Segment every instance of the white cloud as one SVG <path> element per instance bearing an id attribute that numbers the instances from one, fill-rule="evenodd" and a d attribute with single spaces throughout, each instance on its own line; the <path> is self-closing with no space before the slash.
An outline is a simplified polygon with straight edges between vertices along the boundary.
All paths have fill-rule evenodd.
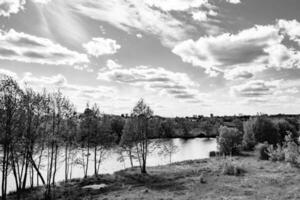
<path id="1" fill-rule="evenodd" d="M 231 88 L 231 92 L 237 96 L 244 97 L 260 97 L 274 94 L 275 92 L 279 87 L 281 80 L 272 81 L 256 80 L 252 80 L 238 86 L 234 86 Z"/>
<path id="2" fill-rule="evenodd" d="M 300 23 L 296 20 L 286 21 L 288 20 L 284 20 L 280 19 L 282 20 L 278 20 L 278 24 L 279 28 L 287 34 L 290 38 L 291 39 L 295 41 L 300 45 Z"/>
<path id="3" fill-rule="evenodd" d="M 241 103 L 246 104 L 252 103 L 259 104 L 263 104 L 271 106 L 277 105 L 278 106 L 282 106 L 287 103 L 288 104 L 295 101 L 297 98 L 296 94 L 299 94 L 300 82 L 298 81 L 276 80 L 267 81 L 263 80 L 252 80 L 245 83 L 236 86 L 232 86 L 230 90 L 231 94 L 242 99 Z"/>
<path id="4" fill-rule="evenodd" d="M 163 44 L 170 46 L 179 41 L 186 38 L 187 32 L 191 27 L 184 24 L 175 18 L 168 12 L 163 12 L 157 9 L 154 9 L 142 0 L 113 0 L 105 1 L 83 0 L 69 0 L 68 3 L 75 11 L 80 13 L 90 18 L 97 20 L 106 22 L 120 29 L 129 33 L 139 31 L 152 34 L 158 36 L 161 40 Z"/>
<path id="5" fill-rule="evenodd" d="M 83 44 L 83 47 L 86 49 L 87 53 L 96 57 L 98 57 L 102 55 L 115 54 L 121 47 L 116 41 L 108 38 L 93 38 L 92 40 L 87 43 Z"/>
<path id="6" fill-rule="evenodd" d="M 55 43 L 48 39 L 35 36 L 31 35 L 21 32 L 17 32 L 12 29 L 7 32 L 0 32 L 0 59 L 13 61 L 17 61 L 29 63 L 34 63 L 56 65 L 72 65 L 80 63 L 85 63 L 89 62 L 89 61 L 86 55 L 67 49 L 67 48 Z"/>
<path id="7" fill-rule="evenodd" d="M 202 21 L 207 21 L 208 17 L 207 18 L 207 13 L 202 11 L 195 11 L 197 12 L 192 12 L 192 15 L 193 19 L 201 22 Z"/>
<path id="8" fill-rule="evenodd" d="M 137 38 L 142 38 L 143 36 L 143 35 L 139 33 L 137 34 L 136 35 Z"/>
<path id="9" fill-rule="evenodd" d="M 12 14 L 15 14 L 19 12 L 19 11 L 24 9 L 24 6 L 26 2 L 25 0 L 0 0 L 0 16 L 8 17 Z"/>
<path id="10" fill-rule="evenodd" d="M 114 87 L 104 86 L 91 86 L 71 84 L 67 81 L 66 77 L 61 74 L 59 74 L 52 76 L 35 76 L 31 73 L 25 73 L 23 77 L 19 81 L 22 86 L 26 85 L 38 91 L 42 91 L 44 88 L 48 91 L 53 92 L 59 90 L 74 102 L 78 108 L 82 108 L 88 102 L 95 102 L 99 103 L 107 101 L 111 101 L 116 94 L 116 91 Z"/>
<path id="11" fill-rule="evenodd" d="M 198 7 L 209 5 L 208 0 L 146 0 L 146 3 L 151 6 L 157 7 L 165 11 L 170 11 L 174 10 L 179 11 L 184 11 L 193 8 L 200 8 Z"/>
<path id="12" fill-rule="evenodd" d="M 109 70 L 119 69 L 123 67 L 122 66 L 114 61 L 109 59 L 108 61 L 107 59 L 106 66 Z"/>
<path id="13" fill-rule="evenodd" d="M 183 61 L 205 69 L 210 75 L 214 75 L 218 72 L 224 72 L 226 76 L 225 78 L 231 79 L 239 74 L 245 77 L 252 77 L 249 73 L 258 72 L 268 68 L 275 68 L 279 69 L 286 68 L 294 68 L 300 66 L 300 52 L 292 48 L 289 48 L 283 44 L 283 39 L 286 37 L 291 37 L 295 39 L 298 31 L 296 28 L 295 22 L 293 22 L 294 31 L 287 29 L 290 26 L 284 25 L 283 21 L 279 21 L 279 23 L 274 25 L 258 26 L 240 31 L 236 34 L 225 33 L 217 36 L 201 37 L 197 41 L 191 40 L 187 40 L 180 43 L 173 48 L 172 52 L 181 57 Z M 239 68 L 239 70 L 234 70 L 235 68 Z M 282 27 L 285 27 L 284 32 Z M 246 74 L 246 71 L 251 72 Z"/>
<path id="14" fill-rule="evenodd" d="M 197 84 L 191 80 L 187 74 L 169 71 L 163 68 L 154 68 L 146 66 L 138 66 L 138 67 L 126 69 L 124 68 L 118 69 L 116 68 L 111 70 L 101 71 L 98 74 L 98 79 L 101 80 L 114 82 L 125 83 L 133 85 L 142 86 L 149 89 L 167 94 L 179 99 L 190 100 L 196 100 L 200 101 L 201 94 L 197 89 Z"/>
<path id="15" fill-rule="evenodd" d="M 226 0 L 226 2 L 234 4 L 238 4 L 242 2 L 239 0 Z"/>
<path id="16" fill-rule="evenodd" d="M 32 0 L 33 2 L 42 4 L 46 4 L 52 1 L 53 0 Z"/>

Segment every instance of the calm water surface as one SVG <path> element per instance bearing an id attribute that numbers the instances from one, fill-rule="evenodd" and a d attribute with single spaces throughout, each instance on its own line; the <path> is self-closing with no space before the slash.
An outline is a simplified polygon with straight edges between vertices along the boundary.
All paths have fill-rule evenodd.
<path id="1" fill-rule="evenodd" d="M 182 139 L 171 139 L 171 142 L 177 146 L 176 152 L 172 154 L 172 162 L 176 162 L 181 161 L 194 159 L 209 158 L 209 152 L 212 151 L 217 150 L 217 146 L 216 139 L 195 138 L 186 140 Z M 122 169 L 130 167 L 130 162 L 126 157 L 124 162 L 119 161 L 118 158 L 121 156 L 115 150 L 111 150 L 106 156 L 106 159 L 102 163 L 100 169 L 100 173 L 113 173 Z M 154 166 L 168 164 L 169 162 L 169 156 L 159 155 L 156 149 L 149 156 L 147 162 L 147 166 Z M 72 178 L 79 178 L 83 177 L 83 171 L 82 167 L 74 165 L 72 172 Z M 58 168 L 56 179 L 58 181 L 64 180 L 64 163 L 62 159 Z M 10 174 L 8 182 L 8 191 L 12 191 L 15 190 L 15 186 L 14 179 Z M 93 175 L 94 170 L 93 167 L 93 154 L 90 158 L 89 169 L 89 175 Z M 46 169 L 42 169 L 42 173 L 46 176 Z M 60 152 L 63 158 L 63 151 Z M 0 176 L 1 179 L 1 173 Z"/>

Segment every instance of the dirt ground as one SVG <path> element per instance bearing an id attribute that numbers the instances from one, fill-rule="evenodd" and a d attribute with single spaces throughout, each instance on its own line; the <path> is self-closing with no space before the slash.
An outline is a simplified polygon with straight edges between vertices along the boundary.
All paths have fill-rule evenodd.
<path id="1" fill-rule="evenodd" d="M 204 199 L 233 200 L 250 199 L 265 200 L 300 199 L 300 169 L 293 167 L 286 163 L 276 163 L 269 161 L 259 161 L 256 157 L 252 156 L 236 157 L 231 158 L 232 162 L 241 167 L 246 172 L 237 176 L 231 175 L 224 175 L 222 168 L 224 162 L 224 158 L 214 158 L 202 160 L 187 161 L 164 166 L 148 167 L 148 175 L 141 175 L 137 168 L 123 170 L 112 175 L 105 175 L 98 177 L 93 177 L 83 180 L 78 179 L 66 184 L 62 184 L 56 188 L 54 194 L 56 199 L 70 199 L 99 200 L 137 200 L 141 199 L 148 200 L 195 200 Z M 42 199 L 42 189 L 36 189 L 36 191 L 26 195 L 27 199 Z M 94 184 L 106 184 L 107 187 L 99 189 L 85 189 L 82 187 Z"/>

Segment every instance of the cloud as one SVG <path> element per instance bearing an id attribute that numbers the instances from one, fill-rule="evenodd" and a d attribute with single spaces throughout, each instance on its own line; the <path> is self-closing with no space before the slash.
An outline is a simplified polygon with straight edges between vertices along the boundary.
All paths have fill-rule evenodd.
<path id="1" fill-rule="evenodd" d="M 67 48 L 55 43 L 48 39 L 35 36 L 31 35 L 21 32 L 17 32 L 12 29 L 7 32 L 0 32 L 0 59 L 5 60 L 24 62 L 29 63 L 33 63 L 55 65 L 72 65 L 81 63 L 85 63 L 89 62 L 89 61 L 86 55 L 67 49 Z"/>
<path id="2" fill-rule="evenodd" d="M 288 20 L 284 20 L 280 19 L 282 20 L 278 20 L 278 24 L 279 28 L 287 34 L 290 38 L 291 39 L 295 41 L 300 45 L 300 23 L 296 20 L 286 21 Z"/>
<path id="3" fill-rule="evenodd" d="M 169 71 L 163 68 L 154 68 L 146 66 L 138 66 L 138 67 L 126 69 L 124 68 L 115 68 L 111 70 L 101 71 L 98 74 L 98 79 L 106 81 L 124 83 L 132 85 L 141 86 L 148 88 L 155 91 L 160 92 L 171 95 L 176 98 L 180 99 L 199 100 L 200 98 L 200 93 L 197 89 L 197 84 L 190 79 L 187 74 Z"/>
<path id="4" fill-rule="evenodd" d="M 228 80 L 247 79 L 253 78 L 254 74 L 247 70 L 246 70 L 242 67 L 240 68 L 235 68 L 231 70 L 226 71 L 224 75 L 224 78 Z"/>
<path id="5" fill-rule="evenodd" d="M 102 21 L 106 22 L 120 29 L 129 33 L 135 32 L 134 33 L 138 32 L 149 33 L 158 36 L 162 43 L 166 45 L 171 46 L 175 43 L 184 39 L 187 34 L 187 30 L 191 29 L 192 27 L 183 23 L 175 18 L 168 12 L 163 12 L 157 9 L 153 8 L 141 0 L 115 0 L 105 1 L 83 0 L 69 0 L 68 2 L 70 7 L 75 11 L 79 13 L 95 20 Z"/>
<path id="6" fill-rule="evenodd" d="M 184 11 L 193 8 L 198 8 L 200 7 L 209 5 L 208 0 L 146 0 L 146 3 L 150 6 L 156 7 L 161 9 L 165 11 Z"/>
<path id="7" fill-rule="evenodd" d="M 12 14 L 15 14 L 19 12 L 19 11 L 24 9 L 24 6 L 26 2 L 25 0 L 0 0 L 0 16 L 8 17 Z"/>
<path id="8" fill-rule="evenodd" d="M 234 4 L 238 4 L 242 2 L 239 0 L 226 0 L 226 2 Z"/>
<path id="9" fill-rule="evenodd" d="M 192 15 L 193 19 L 201 22 L 202 21 L 207 21 L 208 17 L 206 12 L 200 11 L 196 11 L 198 12 L 192 12 Z"/>
<path id="10" fill-rule="evenodd" d="M 53 0 L 32 0 L 33 2 L 42 4 L 46 4 L 52 1 Z"/>
<path id="11" fill-rule="evenodd" d="M 248 82 L 247 82 L 244 84 L 236 86 L 234 86 L 231 88 L 231 92 L 237 96 L 244 97 L 260 97 L 274 94 L 277 88 L 278 90 L 280 82 L 281 81 L 275 80 L 277 81 L 271 81 L 257 80 L 253 80 Z"/>
<path id="12" fill-rule="evenodd" d="M 143 36 L 143 35 L 139 33 L 137 34 L 136 35 L 137 38 L 142 38 Z"/>
<path id="13" fill-rule="evenodd" d="M 104 55 L 115 54 L 121 47 L 116 41 L 111 39 L 105 38 L 93 38 L 92 40 L 87 43 L 83 44 L 83 46 L 89 55 L 91 55 L 97 57 Z"/>
<path id="14" fill-rule="evenodd" d="M 38 91 L 42 91 L 44 88 L 51 92 L 59 90 L 65 95 L 71 98 L 70 99 L 76 103 L 78 107 L 82 107 L 86 102 L 91 101 L 97 102 L 106 100 L 111 99 L 116 95 L 116 91 L 113 87 L 99 86 L 89 86 L 72 84 L 68 83 L 66 77 L 61 74 L 59 74 L 52 76 L 35 76 L 31 73 L 25 73 L 23 77 L 19 81 L 21 85 L 25 85 L 29 86 Z"/>
<path id="15" fill-rule="evenodd" d="M 241 103 L 245 104 L 250 103 L 262 104 L 263 103 L 267 105 L 281 105 L 284 103 L 289 103 L 294 102 L 297 94 L 299 94 L 300 82 L 298 81 L 274 80 L 269 81 L 261 80 L 252 80 L 245 83 L 231 87 L 230 91 L 233 96 L 237 97 L 242 98 Z"/>
<path id="16" fill-rule="evenodd" d="M 107 59 L 106 66 L 109 70 L 119 69 L 123 67 L 122 66 L 114 61 L 109 59 L 108 61 Z"/>
<path id="17" fill-rule="evenodd" d="M 225 73 L 225 78 L 231 79 L 236 76 L 244 76 L 244 78 L 251 78 L 250 73 L 262 71 L 262 69 L 273 68 L 281 69 L 284 68 L 295 68 L 299 66 L 300 62 L 300 52 L 292 48 L 289 48 L 283 44 L 284 37 L 288 37 L 297 40 L 296 34 L 298 30 L 295 27 L 296 22 L 288 22 L 280 20 L 277 24 L 261 26 L 258 25 L 248 29 L 243 30 L 235 34 L 226 33 L 216 36 L 201 37 L 196 41 L 189 39 L 178 44 L 173 48 L 172 52 L 180 57 L 185 62 L 190 63 L 194 66 L 200 67 L 206 70 L 207 73 L 214 76 L 218 73 Z M 289 28 L 288 23 L 293 23 L 294 31 Z M 300 23 L 296 25 L 300 29 Z M 237 71 L 236 68 L 240 68 Z"/>

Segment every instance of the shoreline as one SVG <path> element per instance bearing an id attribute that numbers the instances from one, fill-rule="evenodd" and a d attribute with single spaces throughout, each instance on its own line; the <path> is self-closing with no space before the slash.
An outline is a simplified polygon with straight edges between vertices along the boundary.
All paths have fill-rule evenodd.
<path id="1" fill-rule="evenodd" d="M 183 161 L 161 166 L 147 167 L 148 174 L 140 174 L 138 167 L 130 168 L 116 172 L 113 174 L 104 174 L 97 177 L 92 176 L 85 179 L 72 179 L 69 183 L 60 182 L 54 189 L 54 199 L 98 199 L 102 200 L 119 199 L 144 199 L 148 200 L 157 199 L 181 200 L 186 199 L 219 199 L 224 197 L 234 199 L 290 199 L 290 194 L 300 199 L 300 188 L 296 187 L 300 184 L 300 169 L 292 167 L 285 163 L 277 163 L 269 161 L 259 161 L 252 152 L 247 156 L 241 156 L 231 157 L 231 162 L 243 168 L 243 173 L 236 175 L 229 175 L 223 174 L 222 167 L 227 161 L 222 157 L 209 158 Z M 24 199 L 40 199 L 35 197 L 42 197 L 43 188 L 40 187 L 22 194 Z M 98 186 L 105 183 L 105 187 L 95 189 L 87 188 L 90 186 Z M 9 199 L 15 199 L 13 194 L 9 194 Z"/>

